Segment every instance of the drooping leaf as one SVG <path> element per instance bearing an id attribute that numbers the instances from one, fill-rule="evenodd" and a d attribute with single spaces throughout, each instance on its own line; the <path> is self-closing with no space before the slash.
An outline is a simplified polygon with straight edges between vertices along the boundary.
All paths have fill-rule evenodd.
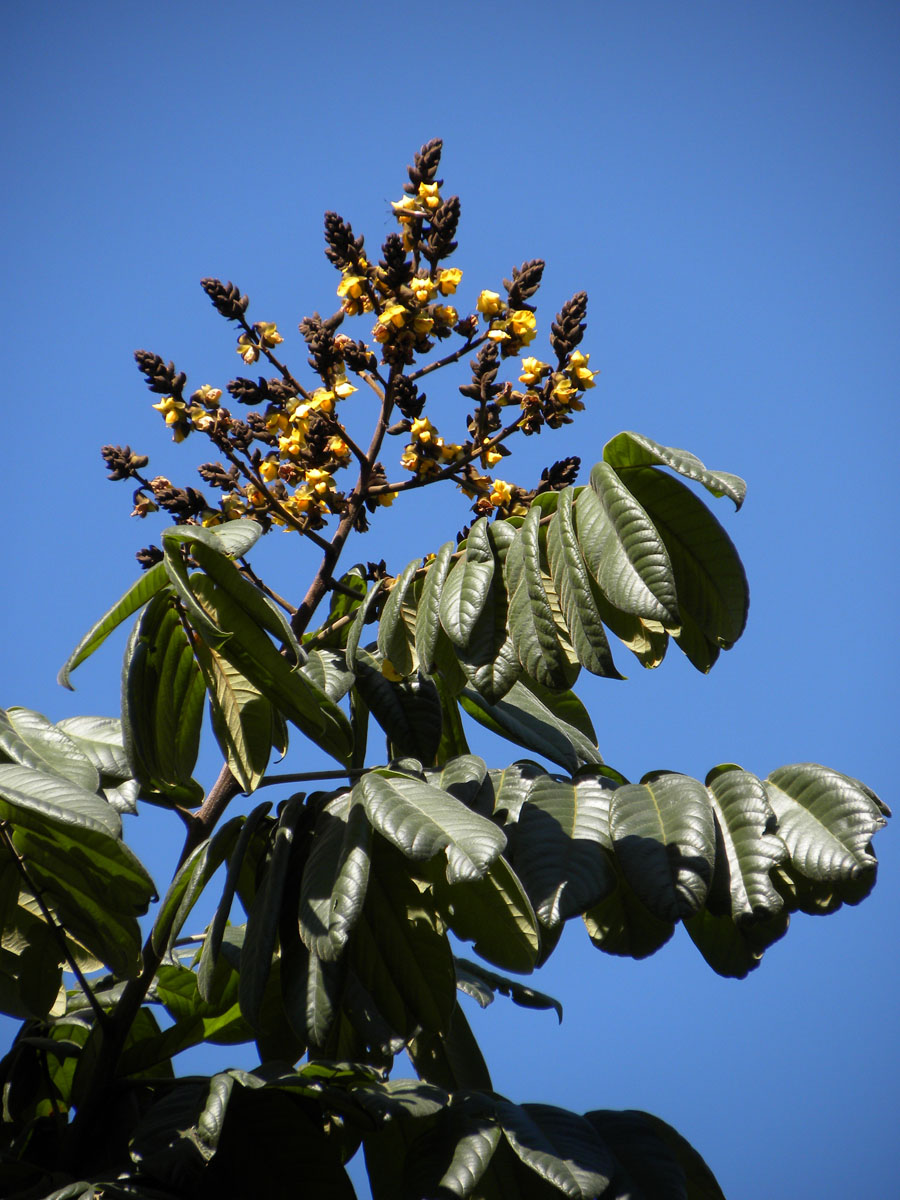
<path id="1" fill-rule="evenodd" d="M 436 878 L 434 884 L 435 900 L 446 922 L 459 939 L 474 942 L 474 950 L 488 961 L 502 969 L 528 973 L 534 969 L 541 951 L 541 937 L 536 916 L 525 889 L 503 856 L 496 859 L 481 878 L 451 884 L 444 878 Z"/>
<path id="2" fill-rule="evenodd" d="M 519 812 L 518 821 L 509 828 L 511 859 L 543 924 L 552 927 L 596 905 L 616 887 L 616 876 L 605 847 L 609 840 L 608 826 L 609 796 L 597 794 L 613 790 L 613 785 L 599 779 L 586 779 L 575 783 L 544 776 L 535 780 Z"/>
<path id="3" fill-rule="evenodd" d="M 706 781 L 717 826 L 717 849 L 714 874 L 707 906 L 711 908 L 718 902 L 720 913 L 745 923 L 766 918 L 781 910 L 784 904 L 771 882 L 771 869 L 786 859 L 787 852 L 783 842 L 775 834 L 777 823 L 763 784 L 754 775 L 736 768 L 725 768 L 711 773 Z"/>
<path id="4" fill-rule="evenodd" d="M 832 897 L 838 902 L 857 903 L 868 894 L 875 882 L 877 863 L 871 848 L 871 838 L 886 823 L 876 798 L 854 780 L 819 764 L 801 763 L 778 768 L 763 781 L 767 798 L 778 820 L 777 832 L 790 854 L 790 875 L 798 874 L 813 884 L 812 893 L 818 899 L 800 906 L 816 912 L 819 902 Z"/>
<path id="5" fill-rule="evenodd" d="M 313 831 L 313 845 L 304 870 L 300 894 L 300 932 L 306 945 L 325 961 L 339 958 L 362 911 L 368 884 L 372 830 L 362 805 L 342 795 L 327 803 L 320 812 Z"/>
<path id="6" fill-rule="evenodd" d="M 513 1002 L 522 1007 L 555 1011 L 561 1024 L 563 1016 L 563 1008 L 561 1003 L 554 998 L 527 986 L 519 981 L 512 980 L 488 970 L 479 964 L 457 957 L 455 961 L 457 974 L 457 988 L 475 998 L 482 1008 L 493 1002 L 495 990 L 510 998 Z"/>
<path id="7" fill-rule="evenodd" d="M 132 778 L 124 747 L 121 721 L 115 718 L 84 716 L 77 716 L 58 721 L 58 728 L 74 741 L 93 764 L 101 776 L 101 781 L 126 781 Z"/>
<path id="8" fill-rule="evenodd" d="M 362 801 L 372 826 L 407 856 L 417 861 L 426 861 L 442 850 L 447 854 L 447 877 L 450 882 L 480 878 L 505 847 L 507 838 L 495 824 L 472 812 L 448 793 L 412 777 L 370 771 L 361 778 L 354 788 L 354 796 Z"/>
<path id="9" fill-rule="evenodd" d="M 428 564 L 428 570 L 422 583 L 417 605 L 415 631 L 415 646 L 420 668 L 429 674 L 434 672 L 434 657 L 436 641 L 441 628 L 440 621 L 440 611 L 442 590 L 456 549 L 454 542 L 445 542 L 437 553 L 433 561 Z"/>
<path id="10" fill-rule="evenodd" d="M 0 761 L 13 762 L 64 778 L 91 792 L 97 791 L 100 783 L 98 770 L 88 756 L 71 736 L 40 713 L 21 707 L 13 707 L 5 711 L 0 708 Z"/>
<path id="11" fill-rule="evenodd" d="M 384 675 L 378 661 L 365 650 L 359 649 L 357 653 L 356 686 L 368 708 L 388 737 L 394 755 L 413 757 L 430 765 L 434 760 L 440 744 L 443 722 L 441 700 L 435 684 L 429 677 L 419 672 L 407 678 L 396 681 Z"/>
<path id="12" fill-rule="evenodd" d="M 349 692 L 354 680 L 353 672 L 347 669 L 345 658 L 341 652 L 333 649 L 319 648 L 308 652 L 306 661 L 300 668 L 302 674 L 309 678 L 319 690 L 326 694 L 331 701 L 337 703 Z"/>
<path id="13" fill-rule="evenodd" d="M 539 532 L 540 510 L 532 506 L 507 552 L 504 570 L 510 598 L 508 613 L 509 630 L 517 656 L 527 676 L 547 688 L 558 690 L 571 686 L 577 673 L 577 664 L 573 669 L 557 626 L 541 572 L 540 539 Z"/>
<path id="14" fill-rule="evenodd" d="M 547 1105 L 530 1104 L 521 1106 L 498 1100 L 496 1104 L 497 1116 L 506 1139 L 516 1155 L 524 1164 L 563 1194 L 576 1200 L 594 1200 L 606 1190 L 615 1170 L 615 1162 L 603 1142 L 586 1119 L 565 1110 Z"/>
<path id="15" fill-rule="evenodd" d="M 158 910 L 151 935 L 153 949 L 160 954 L 170 949 L 193 907 L 209 880 L 231 853 L 236 843 L 245 818 L 237 815 L 221 826 L 212 837 L 199 845 L 181 865 L 173 878 Z"/>
<path id="16" fill-rule="evenodd" d="M 165 592 L 152 599 L 138 621 L 127 645 L 122 676 L 123 740 L 132 772 L 148 798 L 170 803 L 197 804 L 203 797 L 202 787 L 191 777 L 198 755 L 205 689 L 193 650 L 169 592 Z"/>
<path id="17" fill-rule="evenodd" d="M 730 648 L 740 637 L 746 624 L 749 601 L 748 585 L 741 561 L 728 535 L 707 507 L 681 482 L 653 467 L 637 467 L 619 471 L 620 478 L 647 512 L 661 536 L 668 552 L 674 576 L 682 622 L 687 613 L 698 631 L 716 648 Z"/>
<path id="18" fill-rule="evenodd" d="M 394 671 L 401 676 L 409 676 L 414 668 L 413 656 L 410 644 L 410 636 L 402 617 L 402 608 L 417 571 L 420 566 L 420 558 L 411 561 L 396 579 L 389 593 L 380 618 L 377 639 L 378 648 L 384 660 L 390 663 Z"/>
<path id="19" fill-rule="evenodd" d="M 470 716 L 490 730 L 557 763 L 572 774 L 582 762 L 600 763 L 602 759 L 595 746 L 575 727 L 556 717 L 544 703 L 520 681 L 512 685 L 505 697 L 491 705 L 472 689 L 467 689 L 460 695 L 460 704 Z"/>
<path id="20" fill-rule="evenodd" d="M 676 921 L 697 911 L 705 902 L 712 876 L 715 857 L 715 826 L 706 789 L 697 781 L 683 775 L 663 773 L 644 783 L 626 785 L 613 791 L 610 804 L 610 831 L 617 858 L 630 885 L 648 908 L 664 921 Z"/>
<path id="21" fill-rule="evenodd" d="M 635 617 L 658 622 L 667 629 L 677 630 L 679 623 L 677 596 L 672 568 L 663 540 L 645 511 L 620 480 L 613 468 L 604 463 L 598 463 L 591 472 L 591 486 L 580 493 L 576 504 L 578 539 L 586 565 L 606 599 L 616 608 Z"/>
<path id="22" fill-rule="evenodd" d="M 307 677 L 297 669 L 292 669 L 287 659 L 278 652 L 265 632 L 207 576 L 196 574 L 190 578 L 190 587 L 218 629 L 228 631 L 229 637 L 214 647 L 288 719 L 345 766 L 352 754 L 352 732 L 346 715 Z"/>
<path id="23" fill-rule="evenodd" d="M 251 793 L 258 787 L 268 764 L 274 733 L 274 718 L 271 704 L 227 659 L 201 641 L 194 646 L 194 654 L 203 676 L 209 698 L 212 728 L 227 765 L 245 793 Z"/>
<path id="24" fill-rule="evenodd" d="M 701 484 L 716 497 L 727 496 L 732 499 L 737 510 L 741 507 L 746 493 L 746 482 L 734 474 L 708 470 L 698 458 L 686 451 L 664 446 L 643 435 L 632 432 L 622 432 L 609 441 L 604 448 L 603 459 L 616 469 L 649 465 L 663 465 Z"/>
<path id="25" fill-rule="evenodd" d="M 566 489 L 560 493 L 556 517 L 550 524 L 547 536 L 547 550 L 551 574 L 571 641 L 580 663 L 595 675 L 614 678 L 622 678 L 615 666 L 589 576 L 578 544 L 574 518 L 572 489 Z"/>
<path id="26" fill-rule="evenodd" d="M 60 670 L 58 680 L 61 685 L 73 691 L 70 679 L 71 672 L 95 651 L 118 626 L 141 608 L 169 582 L 164 564 L 160 562 L 151 567 L 127 591 L 91 628 L 81 639 Z"/>

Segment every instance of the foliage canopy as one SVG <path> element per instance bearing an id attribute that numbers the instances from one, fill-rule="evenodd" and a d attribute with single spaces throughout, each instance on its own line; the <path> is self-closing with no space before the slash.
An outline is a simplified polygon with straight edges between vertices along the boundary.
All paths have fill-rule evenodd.
<path id="1" fill-rule="evenodd" d="M 306 387 L 276 355 L 283 339 L 274 323 L 247 319 L 249 300 L 232 283 L 202 282 L 218 314 L 238 327 L 237 350 L 245 365 L 265 361 L 275 373 L 226 385 L 243 417 L 222 406 L 223 390 L 205 384 L 188 395 L 184 373 L 145 350 L 135 359 L 176 442 L 205 437 L 220 457 L 198 468 L 216 498 L 148 472 L 148 459 L 126 447 L 103 447 L 111 478 L 134 483 L 134 515 L 169 514 L 159 545 L 140 551 L 141 577 L 82 638 L 59 674 L 62 684 L 118 627 L 134 618 L 124 657 L 121 718 L 76 717 L 56 723 L 23 707 L 0 713 L 0 1008 L 24 1022 L 1 1067 L 0 1184 L 5 1195 L 178 1197 L 237 1193 L 265 1179 L 265 1194 L 354 1195 L 344 1165 L 363 1146 L 374 1197 L 715 1197 L 722 1194 L 699 1154 L 667 1124 L 641 1111 L 572 1113 L 546 1104 L 515 1104 L 496 1093 L 458 996 L 557 1010 L 559 1002 L 506 973 L 528 976 L 551 956 L 566 922 L 579 917 L 598 950 L 641 959 L 657 951 L 681 921 L 704 959 L 720 974 L 743 978 L 787 930 L 791 912 L 826 913 L 864 899 L 876 880 L 871 841 L 888 810 L 862 782 L 815 763 L 788 764 L 762 778 L 731 763 L 713 765 L 704 781 L 661 770 L 632 783 L 602 760 L 589 713 L 572 689 L 581 670 L 617 680 L 611 642 L 625 646 L 645 668 L 660 665 L 671 641 L 704 673 L 744 632 L 748 585 L 734 544 L 701 495 L 743 503 L 744 481 L 633 431 L 611 437 L 582 487 L 577 458 L 552 463 L 532 488 L 497 477 L 511 440 L 570 423 L 595 381 L 582 338 L 588 297 L 578 292 L 549 325 L 550 361 L 530 355 L 543 262 L 527 261 L 463 316 L 452 303 L 463 273 L 445 265 L 456 247 L 459 199 L 442 197 L 437 139 L 417 153 L 377 266 L 345 220 L 326 214 L 326 255 L 340 272 L 338 312 L 300 322 L 314 384 Z M 453 482 L 472 501 L 472 525 L 390 576 L 383 562 L 338 569 L 347 542 L 406 492 Z M 123 838 L 123 818 L 148 803 L 171 810 L 186 828 L 178 869 L 162 896 Z M 313 543 L 322 558 L 298 604 L 277 595 L 248 561 L 258 537 L 280 528 Z M 464 440 L 447 442 L 429 418 L 422 381 L 470 356 Z M 194 1045 L 256 1043 L 258 1068 L 177 1077 L 171 1059 Z M 463 713 L 524 755 L 498 768 L 469 751 Z M 224 766 L 209 791 L 194 776 L 206 714 Z M 272 752 L 302 761 L 310 742 L 337 767 L 270 774 Z M 190 914 L 214 876 L 222 882 L 213 920 L 193 934 Z M 365 417 L 357 392 L 377 401 L 368 443 L 352 433 Z M 399 481 L 382 461 L 391 438 L 401 438 Z M 406 1050 L 419 1078 L 393 1079 L 391 1065 Z M 366 323 L 368 342 L 343 332 L 352 317 Z M 373 725 L 383 731 L 387 752 L 369 750 Z M 223 819 L 239 794 L 247 810 Z"/>

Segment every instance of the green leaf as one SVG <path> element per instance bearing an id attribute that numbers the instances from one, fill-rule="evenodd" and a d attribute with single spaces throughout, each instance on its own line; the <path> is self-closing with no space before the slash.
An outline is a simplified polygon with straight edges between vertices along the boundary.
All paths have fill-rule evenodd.
<path id="1" fill-rule="evenodd" d="M 610 805 L 610 830 L 617 858 L 630 885 L 646 906 L 663 921 L 675 921 L 693 914 L 705 903 L 713 872 L 715 857 L 715 828 L 707 790 L 696 780 L 678 774 L 661 773 L 646 783 L 623 785 L 613 792 Z"/>
<path id="2" fill-rule="evenodd" d="M 530 1104 L 519 1106 L 503 1100 L 496 1100 L 496 1110 L 505 1138 L 517 1156 L 524 1164 L 559 1191 L 575 1200 L 594 1200 L 606 1190 L 615 1170 L 615 1164 L 605 1145 L 585 1118 L 554 1106 Z"/>
<path id="3" fill-rule="evenodd" d="M 199 965 L 198 980 L 199 994 L 205 1002 L 212 999 L 215 968 L 244 860 L 251 841 L 260 825 L 271 809 L 271 802 L 265 801 L 254 808 L 248 815 L 242 827 L 233 852 L 229 857 L 227 873 L 222 895 L 204 941 Z"/>
<path id="4" fill-rule="evenodd" d="M 764 786 L 756 776 L 735 767 L 711 773 L 707 785 L 717 828 L 717 846 L 714 876 L 707 905 L 712 911 L 718 899 L 719 915 L 727 915 L 744 924 L 770 917 L 782 909 L 783 901 L 771 883 L 771 869 L 787 859 L 787 851 L 781 839 L 775 835 L 777 823 Z"/>
<path id="5" fill-rule="evenodd" d="M 382 593 L 383 580 L 379 579 L 367 594 L 357 608 L 347 634 L 345 655 L 348 669 L 355 672 L 357 665 L 357 655 L 363 628 L 370 619 L 369 615 Z"/>
<path id="6" fill-rule="evenodd" d="M 67 779 L 90 792 L 97 791 L 100 785 L 99 774 L 95 766 L 73 738 L 41 714 L 26 708 L 14 707 L 5 711 L 0 708 L 0 753 L 10 761 Z"/>
<path id="7" fill-rule="evenodd" d="M 441 624 L 454 648 L 464 672 L 472 686 L 489 701 L 498 700 L 508 691 L 521 669 L 508 628 L 507 594 L 503 576 L 502 558 L 514 534 L 513 528 L 503 523 L 487 524 L 485 518 L 480 518 L 473 526 L 467 539 L 465 557 L 459 559 L 447 577 L 442 593 L 440 608 Z"/>
<path id="8" fill-rule="evenodd" d="M 732 499 L 737 510 L 741 507 L 746 493 L 746 482 L 739 477 L 728 473 L 708 470 L 698 458 L 686 451 L 664 446 L 642 435 L 631 432 L 622 432 L 605 445 L 603 453 L 604 460 L 616 469 L 649 465 L 664 465 L 684 476 L 701 484 L 716 497 L 727 496 Z"/>
<path id="9" fill-rule="evenodd" d="M 92 763 L 104 781 L 114 780 L 123 782 L 131 779 L 131 773 L 124 747 L 121 721 L 115 718 L 84 716 L 77 716 L 58 721 L 58 728 L 74 741 Z"/>
<path id="10" fill-rule="evenodd" d="M 0 819 L 7 820 L 17 827 L 25 827 L 41 834 L 48 834 L 55 830 L 82 830 L 87 834 L 95 834 L 117 842 L 121 837 L 122 825 L 120 816 L 99 796 L 67 779 L 32 767 L 9 763 L 0 765 Z"/>
<path id="11" fill-rule="evenodd" d="M 677 1158 L 666 1142 L 661 1139 L 639 1111 L 618 1112 L 607 1110 L 596 1110 L 585 1114 L 585 1118 L 596 1130 L 615 1158 L 617 1167 L 614 1183 L 617 1200 L 619 1196 L 664 1197 L 668 1200 L 689 1200 L 684 1172 Z"/>
<path id="12" fill-rule="evenodd" d="M 295 663 L 303 661 L 303 654 L 291 627 L 281 609 L 259 588 L 244 576 L 230 559 L 217 548 L 201 540 L 191 541 L 191 554 L 201 568 L 255 623 L 278 639 L 291 653 Z M 252 521 L 248 524 L 258 525 Z"/>
<path id="13" fill-rule="evenodd" d="M 871 848 L 871 838 L 886 823 L 875 797 L 855 780 L 818 764 L 801 763 L 778 768 L 763 781 L 768 800 L 778 820 L 777 832 L 790 854 L 790 874 L 796 873 L 815 884 L 813 892 L 817 897 L 832 896 L 838 902 L 857 903 L 868 894 L 875 882 L 877 862 Z"/>
<path id="14" fill-rule="evenodd" d="M 466 712 L 483 726 L 517 744 L 540 754 L 573 773 L 582 762 L 601 763 L 602 759 L 595 746 L 576 728 L 565 721 L 556 717 L 549 707 L 520 682 L 515 682 L 505 697 L 494 704 L 489 704 L 482 696 L 470 689 L 464 690 L 460 697 L 460 703 Z"/>
<path id="15" fill-rule="evenodd" d="M 332 649 L 316 649 L 308 652 L 307 660 L 300 668 L 301 673 L 307 678 L 334 703 L 338 703 L 349 691 L 354 681 L 353 672 L 347 669 L 343 653 Z"/>
<path id="16" fill-rule="evenodd" d="M 361 777 L 354 789 L 354 797 L 362 802 L 372 826 L 407 856 L 416 861 L 426 861 L 442 850 L 447 854 L 447 878 L 451 882 L 481 878 L 506 845 L 505 835 L 491 822 L 472 812 L 448 793 L 412 777 L 371 771 Z"/>
<path id="17" fill-rule="evenodd" d="M 648 513 L 664 542 L 671 562 L 682 620 L 687 613 L 701 633 L 713 646 L 728 649 L 737 641 L 745 628 L 749 603 L 749 591 L 743 566 L 731 539 L 707 507 L 681 482 L 654 468 L 641 467 L 619 471 L 620 478 Z"/>
<path id="18" fill-rule="evenodd" d="M 402 609 L 413 580 L 421 564 L 421 560 L 417 558 L 410 562 L 395 580 L 386 600 L 380 619 L 377 640 L 377 645 L 383 659 L 390 663 L 396 673 L 402 676 L 409 676 L 415 667 L 410 646 L 410 636 L 402 617 Z"/>
<path id="19" fill-rule="evenodd" d="M 568 488 L 560 493 L 556 517 L 549 525 L 547 536 L 547 550 L 552 579 L 573 647 L 580 663 L 595 675 L 619 679 L 623 678 L 615 666 L 598 607 L 594 598 L 594 589 L 580 550 L 575 529 L 573 502 L 573 489 Z"/>
<path id="20" fill-rule="evenodd" d="M 274 733 L 272 705 L 229 661 L 203 642 L 198 641 L 194 648 L 194 654 L 203 676 L 210 702 L 211 721 L 215 737 L 230 770 L 245 793 L 252 793 L 258 787 L 268 765 Z"/>
<path id="21" fill-rule="evenodd" d="M 580 493 L 576 504 L 578 539 L 586 565 L 606 599 L 616 608 L 627 614 L 658 623 L 667 629 L 677 630 L 680 623 L 675 582 L 669 557 L 661 537 L 650 518 L 624 485 L 612 467 L 600 462 L 591 472 L 591 486 Z"/>
<path id="22" fill-rule="evenodd" d="M 320 631 L 325 630 L 351 616 L 357 609 L 367 590 L 365 566 L 357 564 L 352 567 L 340 578 L 341 590 L 334 589 L 331 594 L 329 613 L 319 630 L 312 631 L 304 635 L 302 641 L 307 642 L 315 638 L 318 645 L 334 649 L 341 649 L 347 644 L 348 622 L 332 632 L 320 636 Z M 353 594 L 347 596 L 348 591 Z"/>
<path id="23" fill-rule="evenodd" d="M 242 948 L 239 998 L 242 1013 L 254 1028 L 259 1024 L 261 1007 L 275 949 L 284 893 L 298 829 L 304 819 L 304 807 L 299 799 L 293 798 L 284 806 L 274 832 L 272 853 L 262 882 L 249 913 L 246 934 Z"/>
<path id="24" fill-rule="evenodd" d="M 356 686 L 367 706 L 389 739 L 393 756 L 416 757 L 420 762 L 432 764 L 441 741 L 442 725 L 442 706 L 435 683 L 427 676 L 420 673 L 399 681 L 390 680 L 382 673 L 379 663 L 367 651 L 360 649 L 357 653 Z"/>
<path id="25" fill-rule="evenodd" d="M 237 815 L 220 827 L 212 838 L 205 841 L 195 849 L 178 869 L 162 901 L 151 933 L 152 945 L 156 953 L 162 954 L 170 950 L 193 907 L 209 880 L 231 853 L 237 841 L 245 818 Z"/>
<path id="26" fill-rule="evenodd" d="M 686 930 L 707 963 L 720 975 L 730 978 L 744 978 L 761 963 L 766 947 L 785 934 L 789 923 L 789 915 L 786 909 L 752 923 L 738 923 L 728 914 L 715 914 L 705 907 L 683 922 Z"/>
<path id="27" fill-rule="evenodd" d="M 539 529 L 540 509 L 532 506 L 507 552 L 504 571 L 510 597 L 508 615 L 509 630 L 518 659 L 527 675 L 546 688 L 558 690 L 570 687 L 578 668 L 573 669 L 560 635 L 541 572 L 540 537 Z"/>
<path id="28" fill-rule="evenodd" d="M 536 917 L 524 887 L 502 855 L 492 863 L 482 878 L 452 884 L 439 877 L 434 881 L 435 900 L 446 922 L 459 939 L 474 942 L 474 951 L 501 969 L 530 973 L 536 965 L 541 949 L 541 939 Z"/>
<path id="29" fill-rule="evenodd" d="M 340 956 L 362 911 L 368 884 L 372 830 L 362 805 L 343 795 L 327 803 L 317 818 L 313 834 L 313 845 L 303 873 L 300 895 L 300 931 L 305 944 L 322 960 L 333 960 Z"/>
<path id="30" fill-rule="evenodd" d="M 364 909 L 349 942 L 349 963 L 388 1027 L 406 1041 L 420 1029 L 443 1031 L 447 1028 L 456 1002 L 456 979 L 451 950 L 427 891 L 423 892 L 410 875 L 409 863 L 392 847 L 375 840 Z M 353 1020 L 352 1007 L 347 1014 Z"/>
<path id="31" fill-rule="evenodd" d="M 168 583 L 166 568 L 163 563 L 157 563 L 144 573 L 113 606 L 82 638 L 67 659 L 58 675 L 58 683 L 72 691 L 70 673 L 95 651 L 120 624 L 141 608 Z"/>
<path id="32" fill-rule="evenodd" d="M 456 549 L 455 543 L 448 541 L 441 546 L 433 561 L 427 564 L 427 571 L 419 593 L 416 613 L 415 634 L 416 653 L 421 669 L 430 674 L 434 672 L 435 665 L 434 658 L 436 642 L 440 629 L 440 611 L 442 590 L 451 566 L 451 562 Z"/>
<path id="33" fill-rule="evenodd" d="M 171 593 L 165 592 L 151 600 L 135 627 L 126 649 L 122 681 L 123 737 L 132 772 L 150 799 L 157 792 L 171 803 L 197 804 L 202 798 L 202 787 L 191 777 L 197 758 L 203 713 L 204 686 L 191 644 L 172 601 Z"/>
<path id="34" fill-rule="evenodd" d="M 456 956 L 457 986 L 461 991 L 474 997 L 482 1008 L 493 1002 L 495 990 L 508 997 L 519 1006 L 533 1009 L 554 1010 L 561 1024 L 563 1016 L 562 1004 L 554 998 L 527 986 L 516 980 L 512 980 L 488 970 L 481 965 Z"/>
<path id="35" fill-rule="evenodd" d="M 217 646 L 218 652 L 287 718 L 343 765 L 348 764 L 352 751 L 352 732 L 346 715 L 300 671 L 291 667 L 287 659 L 278 652 L 264 631 L 207 576 L 196 574 L 191 577 L 190 586 L 218 628 L 229 631 L 228 640 Z"/>
<path id="36" fill-rule="evenodd" d="M 597 779 L 587 779 L 574 783 L 545 776 L 535 780 L 519 812 L 518 821 L 508 829 L 512 861 L 543 924 L 552 927 L 587 910 L 602 901 L 616 886 L 615 872 L 604 846 L 608 843 L 609 796 L 602 794 L 614 790 L 613 784 Z"/>

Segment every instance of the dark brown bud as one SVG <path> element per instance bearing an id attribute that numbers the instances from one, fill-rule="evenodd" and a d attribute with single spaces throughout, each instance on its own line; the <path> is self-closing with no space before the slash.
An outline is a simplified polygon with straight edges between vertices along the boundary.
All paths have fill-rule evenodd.
<path id="1" fill-rule="evenodd" d="M 148 547 L 143 548 L 137 552 L 135 556 L 142 570 L 147 570 L 157 563 L 162 561 L 164 556 L 162 550 L 153 544 Z"/>
<path id="2" fill-rule="evenodd" d="M 409 260 L 401 238 L 395 231 L 387 236 L 382 248 L 383 257 L 379 265 L 381 280 L 389 288 L 395 291 L 409 283 L 413 273 L 413 262 Z"/>
<path id="3" fill-rule="evenodd" d="M 201 464 L 198 468 L 198 473 L 204 481 L 213 487 L 229 491 L 233 490 L 238 486 L 239 478 L 239 472 L 237 466 L 233 465 L 227 470 L 219 463 L 209 463 Z"/>
<path id="4" fill-rule="evenodd" d="M 430 140 L 422 146 L 415 156 L 413 165 L 408 168 L 409 184 L 404 185 L 404 193 L 412 195 L 416 194 L 420 183 L 430 183 L 435 182 L 435 176 L 440 163 L 442 148 L 442 139 L 436 138 Z M 443 180 L 437 180 L 438 186 L 442 184 Z"/>
<path id="5" fill-rule="evenodd" d="M 557 356 L 558 364 L 561 369 L 569 355 L 581 341 L 586 327 L 585 318 L 588 298 L 586 292 L 579 292 L 566 303 L 551 326 L 550 343 Z"/>
<path id="6" fill-rule="evenodd" d="M 241 321 L 248 306 L 249 300 L 247 295 L 241 295 L 239 288 L 231 282 L 224 284 L 219 280 L 212 277 L 201 279 L 201 285 L 216 309 L 223 317 L 230 321 Z"/>
<path id="7" fill-rule="evenodd" d="M 332 264 L 341 270 L 349 269 L 355 265 L 362 254 L 364 243 L 364 237 L 355 238 L 350 224 L 334 212 L 325 212 L 325 228 L 326 256 Z"/>
<path id="8" fill-rule="evenodd" d="M 422 245 L 422 253 L 432 264 L 451 255 L 458 245 L 454 240 L 460 216 L 460 202 L 458 196 L 451 196 L 448 200 L 441 204 L 431 217 L 431 223 Z"/>
<path id="9" fill-rule="evenodd" d="M 520 268 L 513 267 L 511 280 L 503 279 L 503 285 L 507 292 L 510 308 L 517 310 L 535 311 L 535 306 L 526 302 L 538 291 L 545 265 L 544 261 L 540 259 L 526 261 Z"/>
<path id="10" fill-rule="evenodd" d="M 537 495 L 549 491 L 559 491 L 575 483 L 580 467 L 581 460 L 577 455 L 553 463 L 550 467 L 543 470 L 541 476 L 541 481 L 536 490 Z"/>
<path id="11" fill-rule="evenodd" d="M 173 362 L 165 363 L 160 356 L 144 350 L 137 350 L 134 355 L 138 368 L 145 377 L 148 386 L 152 393 L 181 398 L 187 376 L 182 372 L 177 374 Z"/>
<path id="12" fill-rule="evenodd" d="M 397 408 L 405 417 L 411 420 L 417 418 L 421 415 L 427 398 L 425 393 L 420 394 L 414 382 L 404 375 L 399 375 L 394 378 L 392 386 L 392 397 Z"/>
<path id="13" fill-rule="evenodd" d="M 267 381 L 260 376 L 257 384 L 246 378 L 238 378 L 230 381 L 227 386 L 228 392 L 240 403 L 253 406 L 259 406 L 267 400 L 269 394 Z"/>
<path id="14" fill-rule="evenodd" d="M 148 465 L 149 460 L 147 456 L 137 455 L 132 452 L 130 446 L 123 447 L 110 445 L 106 445 L 101 448 L 101 454 L 110 470 L 108 477 L 111 480 L 123 480 L 134 476 Z"/>

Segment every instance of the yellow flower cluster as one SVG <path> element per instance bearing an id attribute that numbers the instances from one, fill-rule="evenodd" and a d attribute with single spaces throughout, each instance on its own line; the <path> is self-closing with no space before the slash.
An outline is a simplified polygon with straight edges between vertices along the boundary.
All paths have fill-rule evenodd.
<path id="1" fill-rule="evenodd" d="M 442 201 L 438 184 L 421 182 L 415 195 L 404 195 L 399 202 L 392 202 L 391 207 L 398 222 L 401 226 L 404 248 L 409 251 L 412 247 L 412 240 L 409 230 L 410 225 L 416 220 L 428 216 L 440 207 Z"/>
<path id="2" fill-rule="evenodd" d="M 465 450 L 462 445 L 445 442 L 427 417 L 420 417 L 413 421 L 410 432 L 411 441 L 406 447 L 400 460 L 403 467 L 420 477 L 426 477 L 435 475 L 448 465 L 462 462 L 465 456 Z"/>
<path id="3" fill-rule="evenodd" d="M 227 413 L 219 408 L 222 391 L 208 385 L 204 385 L 191 396 L 189 403 L 173 396 L 165 397 L 152 407 L 163 415 L 166 425 L 171 429 L 175 443 L 182 442 L 194 430 L 210 432 L 216 429 L 224 430 L 230 426 L 230 419 Z"/>
<path id="4" fill-rule="evenodd" d="M 285 340 L 278 332 L 276 324 L 267 322 L 256 322 L 253 327 L 256 337 L 244 331 L 239 337 L 236 351 L 248 365 L 257 362 L 260 356 L 261 349 L 271 349 Z"/>
<path id="5" fill-rule="evenodd" d="M 531 344 L 536 334 L 536 315 L 528 309 L 511 310 L 498 293 L 488 290 L 482 290 L 476 303 L 476 309 L 489 322 L 488 339 L 500 345 L 502 354 L 506 357 L 518 353 L 522 347 Z"/>

